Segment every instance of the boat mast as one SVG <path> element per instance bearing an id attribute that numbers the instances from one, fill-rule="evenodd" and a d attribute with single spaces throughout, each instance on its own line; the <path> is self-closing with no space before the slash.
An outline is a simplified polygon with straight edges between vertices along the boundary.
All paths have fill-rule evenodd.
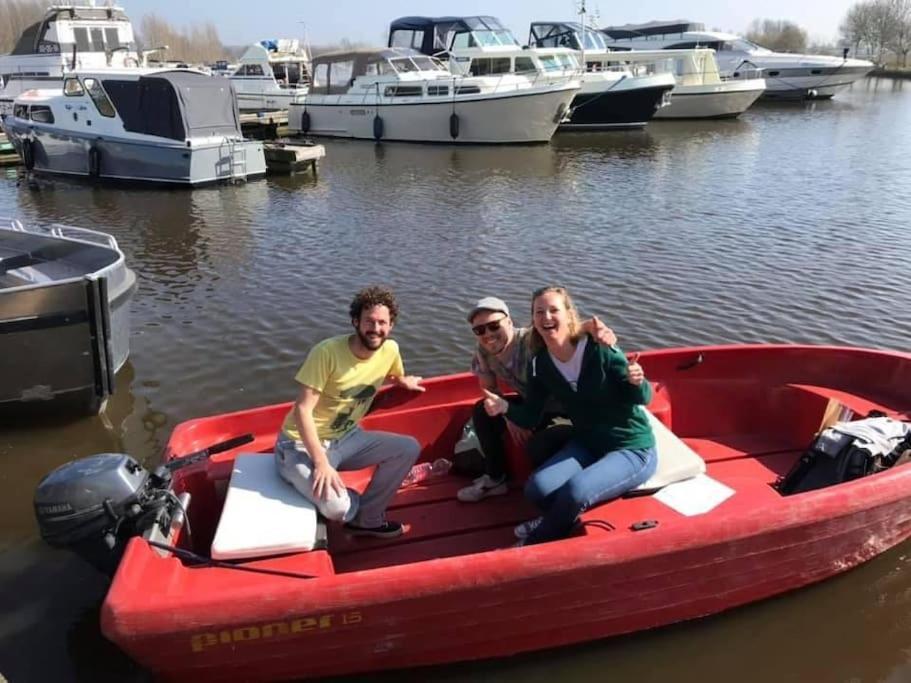
<path id="1" fill-rule="evenodd" d="M 585 57 L 585 46 L 586 24 L 586 7 L 585 0 L 580 0 L 580 5 L 579 14 L 581 18 L 581 57 L 582 75 L 586 74 L 587 68 Z"/>

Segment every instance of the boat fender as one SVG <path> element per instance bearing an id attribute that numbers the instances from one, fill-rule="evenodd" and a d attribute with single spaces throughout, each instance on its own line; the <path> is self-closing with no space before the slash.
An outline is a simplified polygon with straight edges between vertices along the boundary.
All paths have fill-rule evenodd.
<path id="1" fill-rule="evenodd" d="M 301 120 L 300 129 L 302 133 L 308 133 L 310 129 L 311 125 L 310 114 L 306 111 L 304 111 L 301 116 Z"/>
<path id="2" fill-rule="evenodd" d="M 383 137 L 384 129 L 384 124 L 383 120 L 379 115 L 375 115 L 373 122 L 373 135 L 375 140 L 379 141 Z"/>
<path id="3" fill-rule="evenodd" d="M 34 147 L 31 139 L 25 138 L 22 143 L 22 158 L 24 166 L 28 170 L 32 170 L 34 167 Z"/>
<path id="4" fill-rule="evenodd" d="M 450 135 L 453 140 L 457 139 L 459 137 L 460 129 L 460 120 L 458 115 L 454 111 L 449 118 L 449 129 Z"/>
<path id="5" fill-rule="evenodd" d="M 88 156 L 88 170 L 91 177 L 97 178 L 100 176 L 101 166 L 101 150 L 95 146 L 89 147 Z"/>
<path id="6" fill-rule="evenodd" d="M 555 114 L 554 119 L 554 123 L 558 124 L 563 121 L 566 115 L 568 107 L 566 103 L 561 103 L 558 108 Z"/>

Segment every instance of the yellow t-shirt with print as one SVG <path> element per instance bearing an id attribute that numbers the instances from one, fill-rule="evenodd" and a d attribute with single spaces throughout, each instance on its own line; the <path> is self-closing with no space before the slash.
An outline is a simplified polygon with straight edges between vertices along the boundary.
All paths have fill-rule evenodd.
<path id="1" fill-rule="evenodd" d="M 354 355 L 349 346 L 349 335 L 342 335 L 324 340 L 313 347 L 295 377 L 295 381 L 321 392 L 313 413 L 319 440 L 330 440 L 339 438 L 356 426 L 368 411 L 378 390 L 388 376 L 404 376 L 404 369 L 397 342 L 388 338 L 380 348 L 367 359 L 361 359 Z M 283 421 L 282 433 L 295 440 L 300 440 L 300 435 L 292 409 Z"/>

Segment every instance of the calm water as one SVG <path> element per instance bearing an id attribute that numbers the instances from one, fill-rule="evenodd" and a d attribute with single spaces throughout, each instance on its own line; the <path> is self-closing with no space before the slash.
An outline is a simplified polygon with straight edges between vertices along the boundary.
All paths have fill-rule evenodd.
<path id="1" fill-rule="evenodd" d="M 366 283 L 385 282 L 396 288 L 404 311 L 396 331 L 410 372 L 427 375 L 465 370 L 473 341 L 463 315 L 480 294 L 501 295 L 526 322 L 529 291 L 551 281 L 570 286 L 583 310 L 607 319 L 627 349 L 729 342 L 813 342 L 907 349 L 911 326 L 911 198 L 911 83 L 868 79 L 833 101 L 804 105 L 760 105 L 736 121 L 651 124 L 645 131 L 559 135 L 550 145 L 520 148 L 459 148 L 330 141 L 319 179 L 281 178 L 197 191 L 101 188 L 61 181 L 19 182 L 15 170 L 0 178 L 0 212 L 28 223 L 64 222 L 114 233 L 141 281 L 134 303 L 131 356 L 104 417 L 76 421 L 54 420 L 0 430 L 0 672 L 11 681 L 123 680 L 137 672 L 98 634 L 96 619 L 105 584 L 66 553 L 49 551 L 38 540 L 30 501 L 39 477 L 60 463 L 99 451 L 123 451 L 153 463 L 175 424 L 189 418 L 291 399 L 293 374 L 312 342 L 347 329 L 346 308 L 353 292 Z M 539 681 L 584 679 L 706 681 L 911 681 L 911 546 L 906 545 L 849 574 L 810 589 L 698 622 L 600 643 L 512 660 L 450 667 L 435 673 L 443 680 Z"/>

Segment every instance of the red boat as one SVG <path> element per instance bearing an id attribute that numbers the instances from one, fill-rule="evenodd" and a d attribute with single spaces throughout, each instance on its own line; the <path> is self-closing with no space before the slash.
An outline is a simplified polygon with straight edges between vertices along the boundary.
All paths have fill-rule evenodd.
<path id="1" fill-rule="evenodd" d="M 141 537 L 131 538 L 103 606 L 103 633 L 144 666 L 168 680 L 278 680 L 345 674 L 503 656 L 627 633 L 708 615 L 798 588 L 843 572 L 906 540 L 911 534 L 911 467 L 901 466 L 828 488 L 782 497 L 773 485 L 797 461 L 832 410 L 860 418 L 875 410 L 905 421 L 911 412 L 911 354 L 847 348 L 755 345 L 664 350 L 642 353 L 640 361 L 657 389 L 650 411 L 705 460 L 709 479 L 734 493 L 704 512 L 687 517 L 655 494 L 623 498 L 588 510 L 571 538 L 513 549 L 512 526 L 535 515 L 518 484 L 509 494 L 473 504 L 458 503 L 454 494 L 467 480 L 446 474 L 401 488 L 389 515 L 406 523 L 406 535 L 390 540 L 351 538 L 338 526 L 328 528 L 328 548 L 214 565 L 198 565 L 154 547 Z M 422 460 L 449 457 L 480 391 L 472 375 L 454 375 L 427 380 L 425 394 L 383 391 L 363 426 L 413 434 L 423 445 Z M 174 491 L 191 493 L 188 521 L 171 542 L 183 549 L 209 556 L 237 449 L 175 472 Z M 241 448 L 269 458 L 288 403 L 189 421 L 176 427 L 167 449 L 168 459 L 247 432 L 256 436 L 253 445 Z M 349 485 L 363 485 L 370 472 L 345 473 Z M 514 478 L 522 478 L 521 457 L 516 457 Z M 266 529 L 270 519 L 254 520 Z"/>

